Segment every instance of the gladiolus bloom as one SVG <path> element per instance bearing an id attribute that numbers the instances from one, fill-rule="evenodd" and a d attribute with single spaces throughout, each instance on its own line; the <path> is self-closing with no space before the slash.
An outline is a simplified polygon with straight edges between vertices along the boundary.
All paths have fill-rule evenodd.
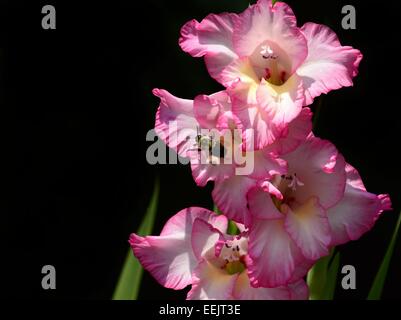
<path id="1" fill-rule="evenodd" d="M 215 185 L 212 195 L 215 202 L 221 211 L 226 213 L 229 218 L 241 223 L 247 223 L 248 212 L 246 197 L 247 192 L 261 180 L 269 179 L 274 175 L 287 173 L 286 162 L 279 158 L 279 155 L 294 150 L 309 134 L 311 130 L 311 118 L 312 114 L 309 108 L 304 108 L 297 118 L 290 123 L 284 136 L 268 147 L 261 150 L 244 150 L 243 125 L 239 119 L 232 113 L 232 105 L 231 100 L 225 90 L 208 96 L 200 95 L 193 100 L 180 99 L 163 90 L 155 89 L 153 93 L 161 99 L 156 118 L 155 129 L 157 134 L 168 146 L 176 151 L 179 155 L 190 159 L 193 178 L 198 186 L 205 186 L 208 181 L 214 181 Z M 205 150 L 201 150 L 198 136 L 204 129 L 213 130 L 214 140 L 218 142 L 219 147 L 215 155 L 215 147 L 209 148 L 210 137 L 201 135 L 207 144 Z M 238 159 L 242 159 L 244 163 L 238 163 Z M 235 134 L 237 129 L 241 133 Z"/>
<path id="2" fill-rule="evenodd" d="M 202 208 L 193 207 L 180 211 L 167 222 L 159 236 L 153 236 L 141 237 L 133 233 L 129 241 L 134 253 L 145 269 L 149 271 L 156 280 L 164 287 L 179 290 L 191 285 L 191 289 L 188 293 L 187 299 L 213 299 L 226 300 L 237 299 L 241 300 L 256 299 L 270 300 L 307 299 L 308 295 L 308 288 L 303 280 L 299 280 L 284 287 L 270 288 L 255 288 L 251 286 L 247 273 L 247 262 L 248 240 L 246 232 L 236 236 L 230 236 L 225 233 L 227 226 L 227 221 L 226 217 Z"/>
<path id="3" fill-rule="evenodd" d="M 250 227 L 249 236 L 250 275 L 254 286 L 261 286 L 274 287 L 287 284 L 294 277 L 298 264 L 311 265 L 321 257 L 327 255 L 331 247 L 339 244 L 358 239 L 362 234 L 371 229 L 380 214 L 385 210 L 390 210 L 391 206 L 389 195 L 375 195 L 367 192 L 357 171 L 345 162 L 344 158 L 331 143 L 311 136 L 299 148 L 283 157 L 288 163 L 288 174 L 275 176 L 270 182 L 266 182 L 260 187 L 252 189 L 248 194 L 249 207 L 253 222 Z M 265 269 L 261 270 L 258 265 L 264 265 Z M 272 259 L 279 256 L 279 259 Z"/>
<path id="4" fill-rule="evenodd" d="M 315 97 L 333 90 L 352 85 L 352 80 L 357 74 L 362 55 L 360 51 L 348 46 L 342 46 L 334 32 L 324 25 L 308 23 L 299 28 L 294 13 L 287 4 L 280 2 L 273 5 L 271 0 L 259 0 L 256 4 L 252 5 L 240 14 L 229 13 L 211 14 L 201 21 L 191 20 L 183 26 L 179 43 L 182 49 L 195 57 L 204 57 L 210 75 L 226 87 L 233 99 L 233 111 L 248 129 L 252 127 L 255 131 L 256 148 L 260 149 L 271 144 L 285 132 L 288 124 L 297 117 L 303 106 L 310 105 Z"/>

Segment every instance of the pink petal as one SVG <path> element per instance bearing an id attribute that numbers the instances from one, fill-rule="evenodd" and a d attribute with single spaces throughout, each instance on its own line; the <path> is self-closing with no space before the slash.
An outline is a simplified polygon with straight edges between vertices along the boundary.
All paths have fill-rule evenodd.
<path id="1" fill-rule="evenodd" d="M 231 103 L 230 105 L 230 110 L 225 112 L 221 114 L 220 115 L 216 124 L 216 128 L 223 134 L 226 132 L 230 131 L 230 136 L 234 139 L 236 139 L 236 135 L 237 135 L 239 139 L 238 143 L 242 143 L 242 134 L 243 126 L 239 118 L 232 112 L 231 107 Z M 231 130 L 238 130 L 238 133 L 231 133 Z"/>
<path id="2" fill-rule="evenodd" d="M 346 163 L 345 169 L 346 173 L 346 178 L 347 184 L 348 184 L 354 188 L 359 189 L 363 191 L 367 191 L 361 178 L 358 171 L 352 166 L 350 164 Z"/>
<path id="3" fill-rule="evenodd" d="M 232 61 L 227 67 L 223 69 L 220 76 L 221 82 L 227 89 L 230 95 L 240 100 L 244 103 L 249 104 L 255 104 L 258 102 L 256 98 L 256 94 L 258 86 L 260 82 L 260 77 L 255 71 L 254 67 L 248 57 L 242 57 Z"/>
<path id="4" fill-rule="evenodd" d="M 193 223 L 197 218 L 199 218 L 207 222 L 220 231 L 220 232 L 225 233 L 227 229 L 228 222 L 226 217 L 222 215 L 218 215 L 210 210 L 198 207 L 191 207 L 182 210 L 169 219 L 163 228 L 160 236 L 175 235 L 180 234 L 181 236 L 186 237 L 188 231 L 191 232 Z"/>
<path id="5" fill-rule="evenodd" d="M 337 205 L 328 210 L 328 216 L 333 236 L 332 245 L 337 245 L 345 243 L 351 240 L 358 240 L 363 234 L 371 229 L 380 215 L 385 210 L 391 210 L 391 203 L 388 195 L 377 195 L 367 192 L 357 170 L 347 164 L 347 182 L 344 197 Z"/>
<path id="6" fill-rule="evenodd" d="M 189 151 L 188 155 L 191 161 L 192 175 L 195 181 L 198 186 L 204 186 L 210 181 L 222 181 L 231 177 L 235 175 L 235 164 L 225 164 L 224 159 L 220 159 L 221 163 L 217 164 L 210 163 L 204 154 L 197 151 Z"/>
<path id="7" fill-rule="evenodd" d="M 201 127 L 204 128 L 212 129 L 217 127 L 217 123 L 219 116 L 227 110 L 231 110 L 231 106 L 229 102 L 229 97 L 225 91 L 221 91 L 217 93 L 210 96 L 205 95 L 201 95 L 197 96 L 194 100 L 193 107 L 194 114 Z"/>
<path id="8" fill-rule="evenodd" d="M 249 191 L 247 195 L 249 210 L 253 217 L 260 219 L 270 220 L 273 219 L 279 219 L 283 218 L 283 214 L 279 211 L 273 203 L 271 194 L 265 191 L 259 187 L 254 187 Z"/>
<path id="9" fill-rule="evenodd" d="M 268 116 L 270 122 L 279 129 L 283 128 L 287 128 L 289 123 L 295 119 L 300 113 L 304 104 L 304 90 L 301 78 L 296 75 L 292 75 L 283 85 L 278 86 L 272 85 L 262 78 L 262 80 L 257 90 L 257 100 L 259 104 Z"/>
<path id="10" fill-rule="evenodd" d="M 235 50 L 239 57 L 250 56 L 254 65 L 264 64 L 265 62 L 260 54 L 260 46 L 266 42 L 278 52 L 278 65 L 280 71 L 286 71 L 289 77 L 305 59 L 307 55 L 307 45 L 305 37 L 296 25 L 296 19 L 294 14 L 289 6 L 282 2 L 277 2 L 273 8 L 271 0 L 259 0 L 256 4 L 251 6 L 247 9 L 235 20 L 233 41 Z"/>
<path id="11" fill-rule="evenodd" d="M 270 146 L 265 150 L 270 152 L 272 151 L 280 155 L 286 154 L 295 150 L 300 144 L 306 140 L 312 129 L 312 113 L 309 108 L 305 107 L 301 111 L 297 118 L 291 121 L 288 125 L 288 131 L 287 135 L 282 137 L 278 139 Z"/>
<path id="12" fill-rule="evenodd" d="M 270 182 L 268 181 L 264 181 L 260 183 L 260 187 L 266 192 L 280 200 L 283 200 L 284 197 L 280 190 Z"/>
<path id="13" fill-rule="evenodd" d="M 243 223 L 247 225 L 248 219 L 248 214 L 246 194 L 252 187 L 256 185 L 256 181 L 248 178 L 244 176 L 234 176 L 230 178 L 220 182 L 216 182 L 213 190 L 212 195 L 214 202 L 217 206 L 228 218 L 233 220 L 236 222 Z"/>
<path id="14" fill-rule="evenodd" d="M 315 265 L 316 261 L 317 260 L 312 260 L 304 259 L 304 260 L 300 262 L 297 264 L 293 274 L 289 282 L 292 283 L 294 283 L 300 280 L 303 280 L 304 278 L 312 267 Z"/>
<path id="15" fill-rule="evenodd" d="M 381 210 L 384 211 L 388 211 L 393 210 L 392 205 L 392 203 L 389 195 L 387 194 L 379 194 L 378 197 L 381 203 Z"/>
<path id="16" fill-rule="evenodd" d="M 271 288 L 255 288 L 250 285 L 249 279 L 247 274 L 248 273 L 244 272 L 239 275 L 235 286 L 233 295 L 236 300 L 290 300 L 290 291 L 287 287 L 281 286 L 283 287 Z"/>
<path id="17" fill-rule="evenodd" d="M 246 151 L 246 156 L 248 159 L 252 156 L 252 160 L 246 160 L 249 164 L 253 163 L 253 170 L 249 173 L 249 177 L 259 180 L 269 179 L 273 176 L 279 174 L 279 175 L 283 174 L 287 172 L 287 164 L 284 160 L 279 158 L 275 154 L 271 153 L 264 152 L 263 150 L 253 152 L 251 151 Z"/>
<path id="18" fill-rule="evenodd" d="M 219 81 L 221 71 L 234 59 L 238 57 L 233 50 L 232 38 L 233 26 L 233 21 L 236 17 L 236 14 L 230 13 L 224 13 L 219 15 L 213 14 L 209 15 L 199 23 L 198 21 L 192 20 L 186 23 L 181 30 L 181 37 L 179 40 L 179 44 L 183 51 L 187 52 L 195 57 L 200 57 L 205 56 L 206 65 L 211 76 Z"/>
<path id="19" fill-rule="evenodd" d="M 346 179 L 345 174 L 345 162 L 343 157 L 337 150 L 334 145 L 327 141 L 315 137 L 311 137 L 294 151 L 282 157 L 288 162 L 290 174 L 296 174 L 298 179 L 303 183 L 303 186 L 297 188 L 295 194 L 297 202 L 304 203 L 311 197 L 317 197 L 321 205 L 326 209 L 332 207 L 341 200 L 344 194 L 345 183 Z"/>
<path id="20" fill-rule="evenodd" d="M 252 287 L 274 287 L 287 285 L 292 278 L 297 265 L 301 263 L 305 260 L 299 248 L 297 247 L 284 228 L 284 219 L 268 220 L 255 220 L 249 231 L 249 261 L 247 261 L 248 273 Z"/>
<path id="21" fill-rule="evenodd" d="M 232 295 L 238 275 L 230 275 L 223 269 L 204 259 L 194 270 L 192 281 L 192 287 L 187 296 L 187 300 L 231 300 L 233 299 Z"/>
<path id="22" fill-rule="evenodd" d="M 328 255 L 329 251 L 328 251 L 331 240 L 331 231 L 325 209 L 319 205 L 317 198 L 311 197 L 309 200 L 300 206 L 293 210 L 284 204 L 282 207 L 286 212 L 285 228 L 290 236 L 301 250 L 303 255 L 308 259 L 316 260 L 323 256 Z"/>
<path id="23" fill-rule="evenodd" d="M 194 221 L 192 229 L 191 240 L 193 252 L 198 261 L 204 259 L 211 259 L 216 256 L 215 247 L 218 241 L 225 241 L 222 233 L 204 220 L 198 218 Z"/>
<path id="24" fill-rule="evenodd" d="M 193 111 L 193 101 L 175 97 L 165 90 L 154 89 L 153 94 L 161 99 L 160 104 L 156 114 L 155 130 L 158 135 L 169 147 L 173 149 L 181 156 L 186 157 L 187 151 L 193 148 L 194 138 L 197 133 L 197 128 L 199 125 L 194 116 Z"/>
<path id="25" fill-rule="evenodd" d="M 129 242 L 135 255 L 146 270 L 148 270 L 157 281 L 166 288 L 170 288 L 178 290 L 183 288 L 192 283 L 192 273 L 197 264 L 197 260 L 192 251 L 191 236 L 192 225 L 195 219 L 200 218 L 211 223 L 214 227 L 226 230 L 227 226 L 227 219 L 222 216 L 218 216 L 209 210 L 193 207 L 181 211 L 172 217 L 165 225 L 160 236 L 150 236 L 142 237 L 135 234 L 131 234 Z"/>
<path id="26" fill-rule="evenodd" d="M 257 105 L 249 105 L 239 100 L 233 99 L 233 112 L 240 120 L 243 125 L 243 139 L 247 150 L 260 150 L 274 143 L 279 138 L 283 135 L 284 128 L 279 128 L 272 123 L 270 115 Z"/>
<path id="27" fill-rule="evenodd" d="M 225 150 L 229 150 L 236 149 L 239 153 L 241 150 L 241 141 L 233 143 L 233 138 L 232 129 L 242 128 L 240 122 L 231 112 L 231 102 L 226 92 L 222 91 L 209 96 L 203 95 L 197 96 L 194 101 L 194 109 L 195 117 L 202 127 L 211 130 L 203 134 L 212 135 L 217 140 L 221 140 L 221 144 L 224 145 Z M 211 154 L 207 148 L 199 152 L 196 145 L 186 154 L 190 158 L 191 164 L 192 174 L 195 181 L 199 186 L 205 186 L 208 181 L 217 181 L 226 179 L 235 174 L 235 159 L 230 151 L 225 154 L 216 155 L 212 152 Z M 241 139 L 240 133 L 238 138 Z"/>
<path id="28" fill-rule="evenodd" d="M 363 55 L 360 51 L 351 47 L 341 45 L 336 35 L 331 29 L 326 26 L 313 23 L 306 23 L 301 29 L 307 39 L 308 45 L 308 56 L 303 64 L 297 69 L 297 74 L 301 76 L 304 84 L 306 100 L 306 105 L 312 104 L 314 98 L 322 94 L 342 87 L 352 86 L 352 79 L 358 74 L 358 67 Z"/>
<path id="29" fill-rule="evenodd" d="M 293 283 L 289 284 L 288 287 L 290 291 L 290 299 L 293 300 L 308 300 L 309 298 L 309 289 L 307 285 L 303 279 Z"/>
<path id="30" fill-rule="evenodd" d="M 188 244 L 182 237 L 173 235 L 167 236 L 154 236 L 140 237 L 135 234 L 131 234 L 129 241 L 135 255 L 146 270 L 150 272 L 155 279 L 164 287 L 179 290 L 184 288 L 192 283 L 191 274 L 198 262 L 192 252 L 192 248 Z"/>
<path id="31" fill-rule="evenodd" d="M 246 226 L 244 224 L 240 223 L 236 222 L 238 223 L 235 223 L 237 227 L 238 228 L 240 233 L 244 233 L 248 230 Z"/>

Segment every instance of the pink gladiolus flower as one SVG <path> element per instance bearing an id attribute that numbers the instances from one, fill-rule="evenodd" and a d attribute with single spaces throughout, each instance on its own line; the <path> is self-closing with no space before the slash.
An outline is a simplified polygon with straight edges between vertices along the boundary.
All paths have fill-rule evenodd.
<path id="1" fill-rule="evenodd" d="M 248 239 L 245 232 L 237 236 L 230 236 L 225 234 L 227 227 L 227 218 L 205 209 L 192 207 L 179 212 L 168 221 L 159 236 L 151 236 L 141 237 L 133 233 L 129 241 L 134 253 L 145 269 L 149 271 L 156 280 L 164 287 L 179 290 L 191 285 L 191 289 L 187 295 L 187 299 L 219 299 L 223 300 L 238 299 L 262 299 L 266 300 L 277 299 L 283 300 L 290 299 L 308 299 L 308 288 L 303 280 L 296 281 L 288 285 L 275 288 L 255 288 L 251 286 L 247 273 L 247 263 Z"/>
<path id="2" fill-rule="evenodd" d="M 328 254 L 331 247 L 358 238 L 372 227 L 382 211 L 391 209 L 389 195 L 375 195 L 367 192 L 357 171 L 345 162 L 344 158 L 331 143 L 311 136 L 299 148 L 283 157 L 288 163 L 288 174 L 275 176 L 270 182 L 266 182 L 260 187 L 253 188 L 248 194 L 249 209 L 253 219 L 249 232 L 249 258 L 248 268 L 252 286 L 274 287 L 284 285 L 303 276 L 299 271 L 298 265 L 311 266 L 317 259 Z M 259 266 L 264 265 L 263 271 Z"/>
<path id="3" fill-rule="evenodd" d="M 226 213 L 229 218 L 241 223 L 247 223 L 248 212 L 246 195 L 249 190 L 262 180 L 269 179 L 274 175 L 287 173 L 286 163 L 277 156 L 293 150 L 307 137 L 311 130 L 311 112 L 309 108 L 304 108 L 298 117 L 289 124 L 285 135 L 267 148 L 257 151 L 247 150 L 243 147 L 244 135 L 232 133 L 236 129 L 241 130 L 245 127 L 232 112 L 231 100 L 226 92 L 222 91 L 209 96 L 203 95 L 198 96 L 193 100 L 180 99 L 163 90 L 155 89 L 153 93 L 161 99 L 156 118 L 155 129 L 157 134 L 169 147 L 174 149 L 179 155 L 190 159 L 193 178 L 199 186 L 205 186 L 208 181 L 214 181 L 215 186 L 212 194 L 214 201 L 222 212 Z M 220 154 L 214 155 L 214 146 L 209 151 L 208 144 L 211 138 L 205 135 L 201 140 L 206 139 L 206 150 L 199 151 L 199 132 L 204 129 L 213 130 L 215 135 L 213 140 L 218 141 Z M 242 159 L 243 163 L 238 163 L 237 159 Z"/>
<path id="4" fill-rule="evenodd" d="M 246 151 L 246 153 L 255 158 L 255 173 L 256 181 L 244 180 L 243 176 L 235 176 L 215 184 L 212 194 L 214 202 L 222 212 L 224 212 L 231 219 L 241 223 L 249 224 L 249 210 L 246 199 L 247 192 L 267 179 L 272 176 L 273 172 L 267 173 L 263 171 L 263 167 L 258 159 L 275 155 L 284 155 L 296 149 L 306 138 L 311 129 L 311 120 L 312 114 L 309 108 L 304 108 L 301 112 L 299 116 L 290 123 L 286 135 L 276 141 L 270 146 L 255 152 Z M 285 166 L 285 173 L 287 173 L 287 166 Z"/>
<path id="5" fill-rule="evenodd" d="M 311 104 L 314 98 L 329 91 L 352 85 L 352 80 L 357 74 L 362 55 L 359 50 L 341 45 L 335 33 L 326 26 L 307 22 L 302 28 L 297 27 L 296 16 L 286 3 L 278 2 L 273 6 L 271 0 L 259 0 L 256 4 L 251 6 L 239 15 L 233 13 L 211 14 L 201 21 L 191 20 L 183 26 L 179 43 L 182 49 L 195 57 L 204 57 L 210 75 L 226 87 L 233 99 L 233 112 L 243 123 L 247 129 L 251 128 L 255 130 L 256 149 L 260 149 L 271 144 L 287 130 L 287 125 L 298 116 L 303 106 Z"/>

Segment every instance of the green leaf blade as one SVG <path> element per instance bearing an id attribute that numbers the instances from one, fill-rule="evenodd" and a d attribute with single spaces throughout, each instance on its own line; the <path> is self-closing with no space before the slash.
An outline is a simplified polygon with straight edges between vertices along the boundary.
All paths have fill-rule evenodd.
<path id="1" fill-rule="evenodd" d="M 340 261 L 340 254 L 341 253 L 337 252 L 334 257 L 328 269 L 325 287 L 324 292 L 324 300 L 333 300 L 334 298 L 335 290 L 337 282 L 337 279 Z"/>
<path id="2" fill-rule="evenodd" d="M 401 222 L 401 214 L 400 212 L 391 240 L 381 264 L 377 274 L 376 275 L 372 286 L 367 298 L 369 300 L 379 300 L 381 297 L 388 270 L 394 249 L 399 229 Z"/>
<path id="3" fill-rule="evenodd" d="M 136 300 L 139 292 L 139 289 L 143 273 L 143 269 L 138 260 L 135 258 L 130 249 L 127 255 L 119 280 L 112 298 L 114 300 Z"/>
<path id="4" fill-rule="evenodd" d="M 307 274 L 307 282 L 309 289 L 309 300 L 321 300 L 325 298 L 325 291 L 327 279 L 328 267 L 334 251 L 334 247 L 328 256 L 322 258 L 316 262 L 316 263 Z"/>
<path id="5" fill-rule="evenodd" d="M 129 250 L 125 262 L 112 298 L 114 300 L 135 300 L 137 299 L 141 282 L 143 273 L 143 268 L 130 249 Z M 140 235 L 149 235 L 152 231 L 157 211 L 160 188 L 159 180 L 156 179 L 152 196 L 145 215 L 137 232 Z"/>
<path id="6" fill-rule="evenodd" d="M 222 214 L 222 213 L 218 208 L 216 204 L 213 204 L 213 211 L 218 215 Z"/>
<path id="7" fill-rule="evenodd" d="M 227 234 L 230 235 L 238 235 L 240 232 L 235 222 L 231 220 L 229 220 L 227 230 Z"/>

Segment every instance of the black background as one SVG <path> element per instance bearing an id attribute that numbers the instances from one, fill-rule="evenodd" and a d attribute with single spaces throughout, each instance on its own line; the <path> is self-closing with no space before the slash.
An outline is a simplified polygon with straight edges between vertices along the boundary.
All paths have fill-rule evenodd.
<path id="1" fill-rule="evenodd" d="M 194 18 L 200 20 L 210 12 L 241 11 L 249 4 L 244 0 L 170 0 L 90 2 L 64 1 L 18 1 L 0 1 L 0 92 L 3 172 L 0 180 L 5 187 L 3 194 L 1 232 L 5 237 L 1 256 L 2 268 L 2 293 L 14 298 L 75 299 L 110 299 L 128 249 L 127 237 L 137 229 L 148 204 L 156 175 L 160 177 L 161 189 L 158 214 L 154 234 L 158 233 L 168 217 L 187 206 L 212 207 L 210 184 L 205 188 L 196 188 L 188 167 L 173 165 L 152 166 L 146 163 L 145 152 L 150 143 L 145 140 L 146 133 L 153 127 L 158 100 L 150 94 L 153 87 L 164 88 L 181 97 L 192 98 L 201 93 L 210 94 L 222 88 L 208 76 L 203 60 L 193 58 L 181 51 L 178 45 L 179 29 L 187 21 Z M 399 38 L 401 16 L 395 1 L 387 1 L 377 5 L 372 1 L 336 1 L 288 0 L 298 18 L 299 25 L 311 21 L 328 25 L 337 33 L 342 43 L 359 49 L 365 54 L 354 87 L 331 92 L 323 98 L 321 112 L 315 134 L 332 141 L 350 163 L 359 170 L 369 191 L 376 193 L 390 193 L 395 211 L 383 213 L 373 230 L 358 241 L 340 247 L 341 264 L 353 264 L 357 271 L 357 291 L 336 290 L 336 299 L 365 299 L 391 236 L 400 208 L 401 178 L 398 155 L 401 122 L 398 116 L 401 72 Z M 386 300 L 399 298 L 401 259 L 398 239 L 383 296 Z M 186 297 L 184 293 L 161 288 L 149 275 L 144 275 L 140 299 L 173 299 Z M 41 267 L 47 264 L 55 265 L 57 272 L 57 289 L 46 291 L 41 288 Z M 41 7 L 46 4 L 54 4 L 57 14 L 57 30 L 41 29 Z M 357 30 L 341 29 L 341 8 L 347 4 L 354 4 L 357 14 Z"/>

